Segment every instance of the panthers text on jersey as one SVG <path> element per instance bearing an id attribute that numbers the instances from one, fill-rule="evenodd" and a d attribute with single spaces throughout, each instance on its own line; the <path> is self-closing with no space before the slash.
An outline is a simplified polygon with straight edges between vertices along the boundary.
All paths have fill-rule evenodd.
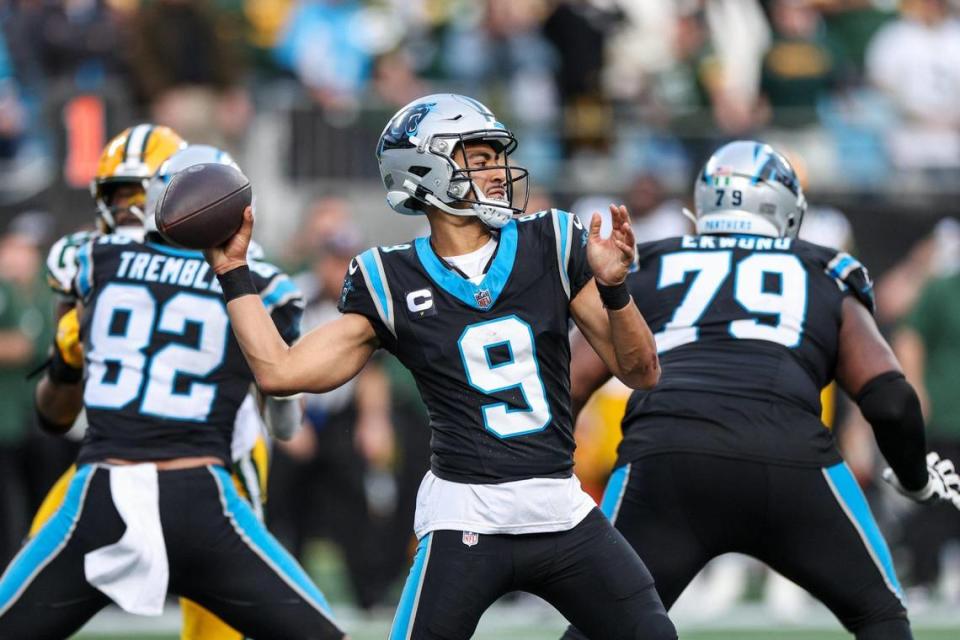
<path id="1" fill-rule="evenodd" d="M 591 276 L 586 258 L 586 231 L 574 215 L 552 209 L 513 220 L 501 229 L 498 247 L 481 282 L 476 285 L 447 266 L 424 236 L 409 244 L 369 249 L 351 262 L 339 303 L 340 312 L 365 315 L 374 327 L 382 346 L 394 354 L 413 374 L 429 411 L 432 429 L 432 472 L 444 480 L 475 484 L 496 483 L 533 478 L 565 478 L 571 475 L 574 443 L 569 402 L 569 303 Z"/>
<path id="2" fill-rule="evenodd" d="M 238 410 L 254 380 L 230 327 L 219 283 L 200 253 L 151 242 L 142 243 L 115 233 L 88 242 L 77 251 L 77 272 L 72 291 L 83 303 L 81 330 L 86 362 L 83 398 L 89 424 L 78 459 L 78 464 L 113 458 L 136 460 L 156 460 L 190 456 L 215 456 L 228 463 L 231 459 L 231 437 Z M 297 339 L 303 304 L 299 291 L 286 275 L 269 263 L 250 261 L 250 269 L 263 302 L 286 342 Z"/>
<path id="3" fill-rule="evenodd" d="M 848 254 L 791 238 L 704 235 L 678 237 L 638 246 L 639 270 L 627 279 L 634 299 L 655 335 L 662 369 L 660 384 L 648 392 L 634 392 L 628 404 L 618 465 L 654 453 L 671 452 L 706 453 L 806 466 L 826 466 L 841 461 L 830 431 L 820 422 L 820 390 L 834 378 L 843 298 L 852 294 L 873 312 L 872 285 L 865 268 Z"/>

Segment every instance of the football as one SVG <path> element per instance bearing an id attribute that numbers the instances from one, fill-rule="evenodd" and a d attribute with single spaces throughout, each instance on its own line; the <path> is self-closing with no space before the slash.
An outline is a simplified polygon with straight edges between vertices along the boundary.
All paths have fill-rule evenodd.
<path id="1" fill-rule="evenodd" d="M 243 212 L 252 202 L 252 190 L 249 181 L 245 175 L 234 167 L 218 163 L 206 163 L 192 166 L 173 175 L 160 198 L 156 208 L 155 219 L 157 229 L 170 242 L 190 249 L 205 249 L 219 246 L 235 234 L 241 225 Z"/>

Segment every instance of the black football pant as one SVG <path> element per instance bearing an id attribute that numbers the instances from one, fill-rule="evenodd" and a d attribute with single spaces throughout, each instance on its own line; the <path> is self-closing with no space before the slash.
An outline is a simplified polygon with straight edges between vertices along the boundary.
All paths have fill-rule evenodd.
<path id="1" fill-rule="evenodd" d="M 653 581 L 641 560 L 598 509 L 594 509 L 583 521 L 571 530 L 553 533 L 513 535 L 480 535 L 448 530 L 435 531 L 422 538 L 394 619 L 390 640 L 458 640 L 471 638 L 483 612 L 501 596 L 511 591 L 526 591 L 545 599 L 570 621 L 597 638 L 608 640 L 676 640 L 677 634 L 653 586 Z"/>
<path id="2" fill-rule="evenodd" d="M 820 599 L 859 640 L 908 640 L 912 638 L 890 553 L 854 477 L 844 463 L 826 468 L 799 468 L 696 454 L 662 454 L 644 458 L 616 469 L 608 484 L 601 507 L 647 564 L 665 606 L 669 609 L 698 572 L 712 559 L 725 553 L 736 552 L 757 558 Z M 570 629 L 564 637 L 600 640 L 603 636 Z"/>
<path id="3" fill-rule="evenodd" d="M 169 591 L 193 600 L 251 639 L 331 639 L 344 637 L 330 617 L 328 603 L 299 566 L 259 522 L 249 504 L 238 495 L 229 472 L 221 467 L 202 467 L 183 470 L 158 472 L 158 510 L 169 567 Z M 79 467 L 60 509 L 21 550 L 0 578 L 0 640 L 48 640 L 68 638 L 111 601 L 85 579 L 85 554 L 117 542 L 127 529 L 113 502 L 109 468 L 88 464 Z"/>

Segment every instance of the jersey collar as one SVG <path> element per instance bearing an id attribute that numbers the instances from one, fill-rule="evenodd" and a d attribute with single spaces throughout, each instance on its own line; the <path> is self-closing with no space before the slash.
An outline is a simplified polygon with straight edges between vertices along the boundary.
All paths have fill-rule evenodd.
<path id="1" fill-rule="evenodd" d="M 479 311 L 488 311 L 493 307 L 504 288 L 513 268 L 517 247 L 517 223 L 513 219 L 500 229 L 499 246 L 488 270 L 480 284 L 475 284 L 445 266 L 433 250 L 428 236 L 415 239 L 415 249 L 420 262 L 436 285 L 465 304 Z"/>

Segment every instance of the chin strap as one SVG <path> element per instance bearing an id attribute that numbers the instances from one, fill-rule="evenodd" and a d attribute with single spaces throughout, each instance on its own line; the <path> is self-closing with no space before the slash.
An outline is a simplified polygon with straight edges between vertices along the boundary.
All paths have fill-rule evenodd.
<path id="1" fill-rule="evenodd" d="M 425 194 L 424 199 L 428 203 L 449 214 L 464 217 L 478 217 L 483 223 L 492 228 L 501 228 L 507 224 L 512 218 L 512 210 L 508 208 L 489 204 L 471 204 L 470 208 L 464 209 L 455 208 L 443 202 L 438 198 L 432 194 Z"/>

